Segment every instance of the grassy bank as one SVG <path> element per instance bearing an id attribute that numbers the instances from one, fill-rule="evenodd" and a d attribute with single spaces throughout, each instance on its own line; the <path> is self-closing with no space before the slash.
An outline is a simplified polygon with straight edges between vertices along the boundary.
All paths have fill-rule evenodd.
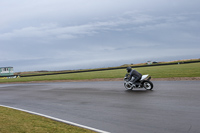
<path id="1" fill-rule="evenodd" d="M 127 67 L 127 66 L 136 67 L 144 67 L 153 66 L 164 65 L 181 64 L 191 63 L 191 62 L 195 63 L 200 62 L 200 59 L 190 59 L 188 60 L 181 60 L 166 62 L 157 62 L 150 65 L 146 64 L 148 63 L 132 64 L 126 64 L 121 66 L 115 67 L 102 68 L 90 69 L 73 70 L 69 70 L 55 71 L 44 71 L 46 70 L 40 71 L 36 71 L 22 72 L 18 72 L 14 74 L 17 75 L 22 75 L 20 76 L 25 77 L 37 75 L 37 76 L 40 75 L 40 76 L 45 75 L 50 75 L 57 74 L 70 73 L 77 72 L 86 71 L 90 70 L 88 71 L 94 71 L 94 70 L 98 71 L 108 69 L 106 70 L 123 69 Z"/>
<path id="2" fill-rule="evenodd" d="M 166 66 L 162 66 L 148 67 L 144 69 L 142 68 L 141 68 L 136 69 L 144 74 L 147 73 L 151 75 L 154 78 L 165 78 L 182 77 L 200 77 L 200 63 L 193 63 L 189 64 L 181 64 Z"/>
<path id="3" fill-rule="evenodd" d="M 3 107 L 0 106 L 0 133 L 66 133 L 70 132 L 71 133 L 94 133 L 93 131 L 77 127 L 63 123 L 59 122 L 43 117 L 35 115 L 16 110 Z"/>
<path id="4" fill-rule="evenodd" d="M 126 72 L 126 69 L 120 69 L 116 70 L 110 70 L 91 72 L 74 73 L 68 74 L 63 74 L 53 75 L 41 76 L 25 77 L 14 79 L 2 79 L 1 78 L 0 83 L 19 82 L 41 81 L 63 80 L 81 80 L 92 79 L 111 78 L 123 78 Z M 200 63 L 192 63 L 190 64 L 181 64 L 162 66 L 156 66 L 146 67 L 134 68 L 138 71 L 143 74 L 149 74 L 153 77 L 151 78 L 162 78 L 181 77 L 200 77 Z"/>

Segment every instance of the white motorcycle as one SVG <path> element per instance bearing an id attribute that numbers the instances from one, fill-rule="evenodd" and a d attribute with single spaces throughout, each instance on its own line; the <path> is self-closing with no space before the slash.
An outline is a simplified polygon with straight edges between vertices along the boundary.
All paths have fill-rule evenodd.
<path id="1" fill-rule="evenodd" d="M 147 90 L 152 90 L 153 88 L 153 83 L 150 81 L 151 77 L 147 77 L 150 75 L 142 75 L 142 78 L 138 81 L 133 84 L 132 82 L 128 81 L 130 75 L 128 74 L 126 74 L 124 78 L 124 87 L 128 90 L 132 90 L 134 88 L 145 88 Z"/>

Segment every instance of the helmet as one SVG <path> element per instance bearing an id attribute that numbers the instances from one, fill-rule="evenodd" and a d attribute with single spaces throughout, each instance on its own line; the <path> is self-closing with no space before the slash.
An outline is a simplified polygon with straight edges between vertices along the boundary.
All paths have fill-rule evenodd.
<path id="1" fill-rule="evenodd" d="M 131 67 L 127 67 L 127 69 L 126 69 L 128 73 L 131 72 L 132 68 Z"/>

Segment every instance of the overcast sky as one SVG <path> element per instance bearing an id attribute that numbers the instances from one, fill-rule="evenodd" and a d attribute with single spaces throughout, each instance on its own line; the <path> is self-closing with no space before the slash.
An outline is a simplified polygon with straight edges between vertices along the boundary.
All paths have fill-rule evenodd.
<path id="1" fill-rule="evenodd" d="M 25 71 L 46 70 L 65 70 L 119 66 L 125 64 L 133 64 L 145 62 L 149 60 L 154 61 L 167 61 L 183 59 L 200 58 L 200 0 L 72 0 L 39 0 L 35 1 L 31 0 L 0 0 L 0 67 L 9 66 L 13 66 L 15 72 Z"/>

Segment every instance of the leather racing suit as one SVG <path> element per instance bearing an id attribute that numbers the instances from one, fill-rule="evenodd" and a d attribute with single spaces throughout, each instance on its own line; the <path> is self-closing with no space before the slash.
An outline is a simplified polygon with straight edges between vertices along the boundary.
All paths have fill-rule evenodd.
<path id="1" fill-rule="evenodd" d="M 130 73 L 130 76 L 128 80 L 133 83 L 137 82 L 138 81 L 142 78 L 142 74 L 141 74 L 135 70 L 133 68 Z M 135 78 L 132 78 L 133 77 Z"/>

